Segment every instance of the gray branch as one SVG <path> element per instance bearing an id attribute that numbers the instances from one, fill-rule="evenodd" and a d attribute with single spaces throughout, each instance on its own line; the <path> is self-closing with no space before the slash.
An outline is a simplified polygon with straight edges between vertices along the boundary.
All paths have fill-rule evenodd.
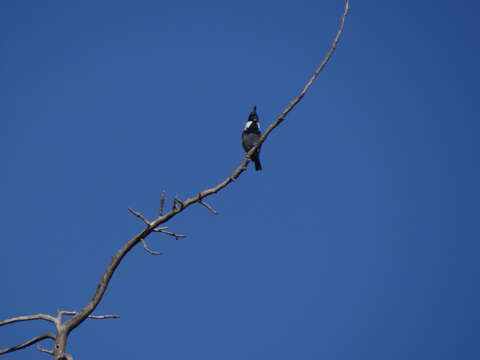
<path id="1" fill-rule="evenodd" d="M 18 350 L 25 348 L 45 339 L 49 338 L 55 340 L 55 335 L 54 335 L 50 333 L 47 333 L 33 338 L 24 343 L 5 349 L 0 350 L 0 355 L 4 354 Z"/>
<path id="2" fill-rule="evenodd" d="M 206 201 L 200 200 L 199 203 L 205 207 L 211 212 L 216 215 L 218 214 L 218 211 L 214 209 L 211 205 L 209 205 Z"/>
<path id="3" fill-rule="evenodd" d="M 47 353 L 51 355 L 55 354 L 54 353 L 54 351 L 52 350 L 50 350 L 43 348 L 38 344 L 37 344 L 36 348 L 41 352 Z"/>
<path id="4" fill-rule="evenodd" d="M 5 350 L 1 350 L 0 354 L 17 350 L 31 345 L 46 338 L 55 339 L 53 354 L 55 360 L 74 359 L 71 355 L 65 353 L 67 338 L 73 330 L 88 318 L 98 318 L 119 317 L 115 315 L 106 315 L 102 317 L 91 315 L 102 299 L 111 279 L 117 268 L 126 255 L 137 245 L 142 241 L 146 249 L 145 239 L 153 232 L 161 232 L 168 235 L 173 236 L 177 239 L 185 236 L 166 231 L 166 227 L 159 227 L 194 204 L 198 203 L 206 207 L 215 214 L 217 212 L 203 200 L 219 192 L 237 179 L 247 168 L 252 156 L 262 145 L 267 139 L 271 132 L 281 124 L 287 116 L 303 98 L 312 85 L 331 58 L 336 48 L 344 29 L 345 21 L 350 9 L 349 1 L 346 0 L 338 29 L 331 46 L 324 58 L 302 90 L 280 114 L 277 118 L 266 130 L 258 142 L 245 156 L 242 162 L 227 178 L 217 185 L 202 191 L 196 195 L 183 201 L 175 197 L 170 211 L 164 214 L 165 197 L 162 193 L 159 216 L 151 222 L 141 214 L 131 209 L 129 211 L 144 222 L 148 226 L 131 238 L 112 258 L 97 286 L 92 298 L 79 313 L 60 311 L 56 318 L 41 314 L 24 317 L 19 317 L 6 320 L 0 323 L 0 325 L 5 325 L 11 322 L 41 319 L 50 321 L 56 325 L 57 335 L 45 334 L 30 340 L 25 343 Z M 74 317 L 61 324 L 61 315 L 71 315 Z"/>
<path id="5" fill-rule="evenodd" d="M 89 315 L 88 318 L 91 319 L 107 319 L 120 318 L 120 315 L 114 314 L 110 314 L 112 315 Z M 63 311 L 63 310 L 58 313 L 61 313 L 63 315 L 77 315 L 78 313 L 79 312 L 69 311 Z"/>
<path id="6" fill-rule="evenodd" d="M 155 251 L 150 249 L 147 244 L 145 240 L 143 239 L 141 239 L 143 246 L 144 250 L 150 254 L 153 255 L 162 255 L 162 253 L 160 252 Z"/>
<path id="7" fill-rule="evenodd" d="M 92 298 L 82 311 L 64 324 L 68 332 L 72 331 L 90 315 L 100 302 L 117 267 L 130 250 L 154 231 L 154 229 L 165 223 L 195 203 L 199 203 L 205 198 L 217 193 L 227 186 L 241 175 L 246 169 L 247 164 L 251 161 L 250 158 L 266 140 L 272 131 L 281 124 L 289 113 L 300 102 L 326 65 L 335 51 L 341 35 L 343 33 L 346 17 L 350 9 L 349 1 L 346 0 L 343 13 L 341 16 L 338 30 L 326 55 L 298 96 L 291 101 L 291 102 L 273 123 L 267 129 L 258 142 L 246 155 L 244 159 L 231 175 L 219 184 L 211 188 L 204 190 L 197 195 L 182 202 L 175 196 L 172 209 L 167 213 L 158 217 L 154 221 L 150 222 L 140 214 L 132 210 L 130 211 L 136 216 L 141 218 L 148 226 L 143 230 L 128 241 L 117 253 L 112 259 L 100 281 Z"/>
<path id="8" fill-rule="evenodd" d="M 37 315 L 33 315 L 21 316 L 12 318 L 1 321 L 0 322 L 0 326 L 1 326 L 17 322 L 33 320 L 45 320 L 51 322 L 55 324 L 57 320 L 53 317 L 49 315 L 43 314 L 35 314 Z"/>

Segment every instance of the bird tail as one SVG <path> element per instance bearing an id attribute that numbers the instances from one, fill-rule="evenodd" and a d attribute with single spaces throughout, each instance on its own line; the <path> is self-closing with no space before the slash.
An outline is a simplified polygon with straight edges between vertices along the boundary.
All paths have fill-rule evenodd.
<path id="1" fill-rule="evenodd" d="M 262 167 L 258 156 L 254 159 L 255 169 L 257 171 L 262 170 Z"/>

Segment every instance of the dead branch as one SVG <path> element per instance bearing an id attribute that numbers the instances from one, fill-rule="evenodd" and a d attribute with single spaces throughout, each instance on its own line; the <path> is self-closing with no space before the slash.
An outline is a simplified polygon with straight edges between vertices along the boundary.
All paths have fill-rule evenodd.
<path id="1" fill-rule="evenodd" d="M 162 255 L 162 253 L 160 252 L 155 251 L 150 249 L 147 244 L 145 240 L 143 239 L 141 239 L 143 246 L 144 250 L 148 252 L 149 254 L 154 255 Z"/>
<path id="2" fill-rule="evenodd" d="M 54 351 L 52 350 L 50 350 L 43 348 L 38 344 L 37 343 L 36 347 L 39 351 L 53 355 L 54 353 Z"/>
<path id="3" fill-rule="evenodd" d="M 49 321 L 55 324 L 56 320 L 55 318 L 49 315 L 43 314 L 35 314 L 37 315 L 33 315 L 21 316 L 0 321 L 0 326 L 1 326 L 17 322 L 33 320 L 44 320 Z"/>
<path id="4" fill-rule="evenodd" d="M 166 230 L 169 228 L 165 226 L 166 227 L 157 227 L 152 229 L 153 232 L 159 232 L 173 237 L 177 240 L 179 240 L 181 238 L 185 238 L 186 236 L 187 235 L 177 234 Z"/>
<path id="5" fill-rule="evenodd" d="M 205 198 L 218 192 L 230 184 L 233 180 L 238 178 L 246 169 L 246 165 L 250 162 L 250 158 L 253 154 L 266 140 L 270 134 L 276 127 L 282 123 L 290 111 L 299 103 L 330 59 L 334 52 L 344 28 L 345 20 L 350 8 L 348 0 L 346 0 L 343 13 L 341 16 L 339 28 L 328 52 L 303 89 L 297 97 L 293 99 L 287 107 L 271 125 L 267 129 L 261 137 L 257 145 L 253 147 L 246 155 L 244 159 L 233 173 L 218 185 L 200 192 L 197 196 L 188 199 L 182 202 L 175 197 L 172 209 L 166 214 L 161 216 L 149 223 L 148 227 L 132 238 L 118 251 L 107 268 L 98 285 L 95 293 L 90 301 L 81 312 L 64 324 L 69 333 L 87 318 L 100 302 L 117 267 L 128 252 L 143 239 L 145 239 L 154 229 L 163 224 L 193 204 L 201 201 Z M 176 208 L 176 202 L 180 202 L 181 206 Z M 145 218 L 139 216 L 142 220 Z M 137 215 L 132 211 L 133 215 Z"/>
<path id="6" fill-rule="evenodd" d="M 148 219 L 138 212 L 130 208 L 127 209 L 135 216 L 139 218 L 148 226 L 150 226 L 150 221 L 149 223 Z"/>
<path id="7" fill-rule="evenodd" d="M 38 342 L 48 338 L 56 340 L 55 339 L 55 335 L 54 335 L 50 333 L 47 333 L 33 338 L 22 344 L 17 345 L 9 348 L 0 350 L 0 355 L 4 354 L 18 350 L 25 348 Z"/>
<path id="8" fill-rule="evenodd" d="M 153 229 L 154 232 L 163 232 L 161 231 L 165 230 L 169 228 L 165 226 L 166 227 L 158 227 Z"/>
<path id="9" fill-rule="evenodd" d="M 182 239 L 180 238 L 184 238 L 187 236 L 182 234 L 178 234 L 165 230 L 160 230 L 157 232 L 160 232 L 173 237 L 177 240 Z"/>
<path id="10" fill-rule="evenodd" d="M 172 209 L 173 210 L 177 209 L 177 204 L 180 211 L 183 210 L 184 206 L 184 204 L 176 195 L 173 200 L 173 204 Z"/>
<path id="11" fill-rule="evenodd" d="M 33 320 L 45 320 L 51 322 L 56 326 L 57 332 L 56 334 L 47 333 L 40 336 L 34 338 L 22 344 L 11 347 L 6 349 L 0 350 L 0 355 L 25 348 L 45 339 L 49 338 L 55 341 L 63 334 L 62 320 L 62 316 L 67 315 L 75 316 L 78 312 L 59 310 L 56 317 L 49 315 L 45 314 L 41 314 L 22 316 L 17 317 L 4 320 L 0 322 L 0 326 L 1 326 L 17 322 Z M 93 319 L 100 319 L 119 318 L 119 315 L 89 315 L 88 318 Z M 53 355 L 55 351 L 45 349 L 41 347 L 37 343 L 37 349 L 43 352 L 48 353 Z M 71 360 L 74 358 L 70 356 Z"/>
<path id="12" fill-rule="evenodd" d="M 256 145 L 250 149 L 238 167 L 224 180 L 214 187 L 206 189 L 182 202 L 176 196 L 173 201 L 171 210 L 163 215 L 165 200 L 161 199 L 159 216 L 151 222 L 141 214 L 129 208 L 130 212 L 145 223 L 147 227 L 129 240 L 112 258 L 97 286 L 92 298 L 80 312 L 72 314 L 68 312 L 63 314 L 74 315 L 68 321 L 61 323 L 61 315 L 55 318 L 40 314 L 29 318 L 20 319 L 24 317 L 5 320 L 2 325 L 17 321 L 40 319 L 52 321 L 57 325 L 57 335 L 47 334 L 34 338 L 23 344 L 4 350 L 0 354 L 20 349 L 47 338 L 56 339 L 53 353 L 55 360 L 74 359 L 71 355 L 65 353 L 67 339 L 70 333 L 86 319 L 92 317 L 92 313 L 101 301 L 112 277 L 120 263 L 133 247 L 144 241 L 152 232 L 161 232 L 177 239 L 185 236 L 169 232 L 160 226 L 168 221 L 192 205 L 198 203 L 207 207 L 210 211 L 214 210 L 203 200 L 207 197 L 217 193 L 234 181 L 246 170 L 251 157 L 264 143 L 272 131 L 280 125 L 294 108 L 300 102 L 329 61 L 336 48 L 344 29 L 345 21 L 350 9 L 349 1 L 345 0 L 344 10 L 340 18 L 340 22 L 337 32 L 327 53 L 297 97 L 293 99 L 277 118 L 265 131 Z"/>
<path id="13" fill-rule="evenodd" d="M 204 206 L 211 212 L 216 215 L 217 213 L 218 215 L 218 211 L 216 210 L 210 205 L 206 202 L 202 200 L 199 200 L 199 203 Z"/>
<path id="14" fill-rule="evenodd" d="M 120 315 L 114 314 L 110 314 L 112 315 L 91 315 L 87 317 L 90 319 L 107 319 L 120 318 Z M 63 311 L 63 310 L 59 312 L 63 315 L 70 315 L 72 316 L 77 314 L 77 312 L 71 311 Z"/>
<path id="15" fill-rule="evenodd" d="M 164 209 L 167 198 L 165 190 L 163 190 L 160 198 L 159 215 L 160 216 L 162 216 L 164 213 Z"/>

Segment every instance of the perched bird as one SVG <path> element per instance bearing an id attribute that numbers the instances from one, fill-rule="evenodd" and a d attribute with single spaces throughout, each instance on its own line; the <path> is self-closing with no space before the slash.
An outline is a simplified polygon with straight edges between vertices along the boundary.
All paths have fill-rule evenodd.
<path id="1" fill-rule="evenodd" d="M 241 136 L 242 144 L 245 152 L 248 152 L 251 148 L 257 144 L 261 136 L 261 134 L 258 116 L 256 112 L 256 107 L 255 105 L 249 116 L 244 129 Z M 254 162 L 256 171 L 263 170 L 260 162 L 259 155 L 260 149 L 256 150 L 250 159 Z"/>

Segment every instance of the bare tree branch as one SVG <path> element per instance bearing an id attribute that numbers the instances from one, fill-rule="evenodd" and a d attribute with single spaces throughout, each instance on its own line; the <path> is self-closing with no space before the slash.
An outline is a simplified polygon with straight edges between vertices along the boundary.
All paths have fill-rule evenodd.
<path id="1" fill-rule="evenodd" d="M 186 236 L 187 235 L 177 234 L 166 230 L 169 228 L 165 226 L 166 227 L 157 227 L 151 230 L 154 232 L 160 232 L 173 237 L 177 240 L 178 240 L 181 238 L 185 238 Z"/>
<path id="2" fill-rule="evenodd" d="M 56 339 L 54 335 L 50 333 L 46 333 L 46 334 L 41 335 L 31 339 L 28 341 L 22 344 L 18 345 L 5 349 L 0 350 L 0 355 L 4 354 L 18 350 L 25 348 L 38 342 L 48 338 L 52 339 Z"/>
<path id="3" fill-rule="evenodd" d="M 71 355 L 65 353 L 67 339 L 70 332 L 88 318 L 108 318 L 119 317 L 115 315 L 95 316 L 91 315 L 102 299 L 112 277 L 120 263 L 133 247 L 142 242 L 145 249 L 148 249 L 144 240 L 153 232 L 160 232 L 174 237 L 178 239 L 185 236 L 167 231 L 165 227 L 159 227 L 192 205 L 198 203 L 206 207 L 214 214 L 218 213 L 203 200 L 209 196 L 217 193 L 234 181 L 246 170 L 252 156 L 264 143 L 272 131 L 282 123 L 290 112 L 300 102 L 331 58 L 336 48 L 344 29 L 345 21 L 350 9 L 349 1 L 346 0 L 338 29 L 331 46 L 324 58 L 302 90 L 280 114 L 277 118 L 266 130 L 256 145 L 250 149 L 238 167 L 224 180 L 214 187 L 206 189 L 194 196 L 183 201 L 174 196 L 171 210 L 164 214 L 164 207 L 166 198 L 163 193 L 160 202 L 159 216 L 151 222 L 141 214 L 132 209 L 128 209 L 131 213 L 143 221 L 148 226 L 124 244 L 112 258 L 97 286 L 96 290 L 91 299 L 79 313 L 60 311 L 56 318 L 41 314 L 4 320 L 0 325 L 5 325 L 13 322 L 40 319 L 47 320 L 54 323 L 57 328 L 57 335 L 45 334 L 30 340 L 25 343 L 5 350 L 1 350 L 0 354 L 17 350 L 31 345 L 46 338 L 50 338 L 56 340 L 53 352 L 55 360 L 74 359 Z M 61 315 L 74 315 L 68 321 L 61 323 Z"/>
<path id="4" fill-rule="evenodd" d="M 246 165 L 251 161 L 250 158 L 253 154 L 265 141 L 273 130 L 282 123 L 290 111 L 299 103 L 330 59 L 334 52 L 344 28 L 345 20 L 350 8 L 348 0 L 346 0 L 343 13 L 341 16 L 339 28 L 333 40 L 332 44 L 325 57 L 313 74 L 300 93 L 267 129 L 260 139 L 257 145 L 253 147 L 246 155 L 244 159 L 233 173 L 218 185 L 214 187 L 204 190 L 197 195 L 182 202 L 175 197 L 171 211 L 149 223 L 145 218 L 138 213 L 131 210 L 133 214 L 141 218 L 148 226 L 148 227 L 129 240 L 117 253 L 113 258 L 102 277 L 92 298 L 82 311 L 64 324 L 66 329 L 70 332 L 86 319 L 97 306 L 101 300 L 116 269 L 127 253 L 143 239 L 144 239 L 156 228 L 160 225 L 165 223 L 190 206 L 195 203 L 199 203 L 205 198 L 220 191 L 241 175 L 246 169 Z M 180 203 L 180 207 L 175 207 L 176 203 Z"/>
<path id="5" fill-rule="evenodd" d="M 159 215 L 160 216 L 162 216 L 164 213 L 164 209 L 167 198 L 165 190 L 163 190 L 160 198 Z"/>
<path id="6" fill-rule="evenodd" d="M 166 227 L 158 227 L 153 229 L 153 232 L 161 232 L 169 228 L 165 226 Z"/>
<path id="7" fill-rule="evenodd" d="M 36 347 L 39 351 L 53 355 L 54 353 L 54 351 L 53 350 L 49 350 L 44 348 L 42 348 L 38 343 Z"/>
<path id="8" fill-rule="evenodd" d="M 178 204 L 179 206 L 180 212 L 183 209 L 184 205 L 182 201 L 176 196 L 175 196 L 173 200 L 173 206 L 172 211 L 174 208 L 175 210 Z"/>
<path id="9" fill-rule="evenodd" d="M 144 250 L 148 252 L 149 254 L 154 255 L 162 255 L 162 253 L 160 252 L 155 251 L 150 249 L 147 244 L 145 240 L 143 239 L 141 239 L 143 246 Z"/>
<path id="10" fill-rule="evenodd" d="M 274 129 L 283 122 L 290 111 L 300 102 L 329 61 L 335 51 L 340 38 L 343 32 L 346 18 L 350 9 L 349 0 L 346 0 L 344 6 L 344 11 L 340 18 L 340 22 L 338 30 L 332 42 L 332 44 L 326 55 L 298 96 L 291 101 L 289 105 L 285 108 L 275 121 L 270 125 L 261 137 L 259 143 L 248 152 L 247 156 L 249 159 L 263 143 Z M 239 171 L 240 167 L 231 175 L 235 180 L 244 170 Z M 221 190 L 224 186 L 219 189 L 213 188 L 217 191 Z M 249 161 L 244 161 L 246 167 Z"/>
<path id="11" fill-rule="evenodd" d="M 216 215 L 218 214 L 218 211 L 216 210 L 210 205 L 206 202 L 202 200 L 200 200 L 199 203 L 204 206 L 211 212 Z"/>
<path id="12" fill-rule="evenodd" d="M 53 317 L 49 315 L 43 314 L 35 314 L 37 315 L 33 315 L 21 316 L 4 320 L 0 322 L 0 326 L 6 325 L 11 323 L 24 321 L 35 320 L 44 320 L 49 321 L 55 324 L 57 320 Z"/>
<path id="13" fill-rule="evenodd" d="M 160 230 L 156 232 L 160 232 L 173 237 L 177 240 L 182 239 L 180 238 L 184 238 L 187 236 L 182 234 L 178 234 L 165 230 Z"/>
<path id="14" fill-rule="evenodd" d="M 56 317 L 51 316 L 46 314 L 41 314 L 22 316 L 17 317 L 4 320 L 0 322 L 0 326 L 7 325 L 12 323 L 33 320 L 45 320 L 53 323 L 56 326 L 58 334 L 63 331 L 61 324 L 62 316 L 65 315 L 76 315 L 78 312 L 59 310 Z M 0 350 L 0 355 L 3 354 L 14 351 L 19 350 L 34 344 L 47 338 L 54 340 L 56 340 L 58 336 L 48 333 L 34 338 L 22 344 L 5 349 Z M 119 318 L 121 315 L 89 315 L 88 318 L 93 319 L 102 319 Z M 42 348 L 37 344 L 37 349 L 45 353 L 54 354 L 54 350 L 49 350 Z"/>
<path id="15" fill-rule="evenodd" d="M 127 209 L 134 215 L 139 218 L 148 226 L 150 226 L 150 221 L 149 223 L 148 219 L 138 212 L 130 208 Z"/>
<path id="16" fill-rule="evenodd" d="M 91 315 L 87 317 L 90 319 L 105 319 L 120 318 L 120 315 L 114 314 L 110 314 L 112 315 Z M 77 314 L 77 312 L 71 311 L 65 311 L 63 310 L 59 312 L 63 315 L 72 315 L 72 316 Z"/>

